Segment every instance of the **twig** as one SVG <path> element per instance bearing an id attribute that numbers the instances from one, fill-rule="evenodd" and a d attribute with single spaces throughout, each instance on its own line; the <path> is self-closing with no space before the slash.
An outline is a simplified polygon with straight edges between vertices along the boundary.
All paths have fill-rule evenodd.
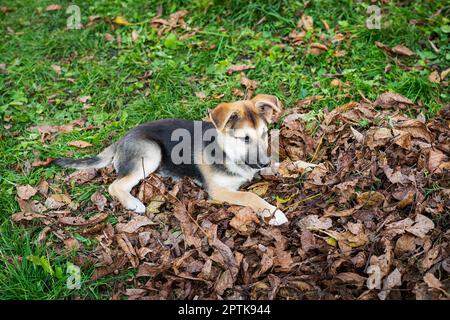
<path id="1" fill-rule="evenodd" d="M 319 193 L 314 195 L 313 195 L 306 198 L 300 200 L 286 207 L 285 210 L 287 210 L 292 207 L 299 204 L 299 203 L 310 200 L 323 194 Z"/>
<path id="2" fill-rule="evenodd" d="M 314 154 L 310 162 L 312 163 L 315 159 L 319 150 L 320 147 L 323 141 L 323 140 L 325 133 L 323 133 L 319 142 L 318 146 L 317 146 Z"/>

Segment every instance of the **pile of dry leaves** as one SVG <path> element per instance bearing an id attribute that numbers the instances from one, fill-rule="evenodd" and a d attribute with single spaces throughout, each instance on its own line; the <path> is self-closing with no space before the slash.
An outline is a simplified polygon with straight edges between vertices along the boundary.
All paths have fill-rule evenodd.
<path id="1" fill-rule="evenodd" d="M 257 193 L 286 212 L 291 222 L 281 227 L 272 227 L 263 223 L 251 209 L 209 201 L 205 192 L 188 179 L 176 182 L 153 175 L 144 181 L 132 192 L 149 207 L 144 217 L 124 210 L 115 202 L 105 197 L 108 184 L 115 178 L 111 168 L 75 172 L 64 180 L 42 181 L 37 187 L 21 186 L 16 189 L 21 211 L 12 216 L 13 222 L 27 224 L 30 220 L 42 222 L 43 229 L 38 240 L 64 253 L 74 249 L 77 253 L 75 264 L 85 270 L 90 266 L 96 266 L 92 280 L 132 268 L 137 272 L 135 276 L 115 286 L 113 298 L 154 299 L 448 299 L 450 264 L 450 211 L 450 110 L 448 105 L 433 119 L 427 122 L 420 112 L 420 108 L 403 96 L 393 93 L 385 93 L 372 103 L 348 103 L 318 118 L 302 112 L 302 107 L 289 109 L 281 127 L 280 170 L 278 175 L 268 176 L 242 189 Z M 84 183 L 102 184 L 104 192 L 95 192 L 89 202 L 75 203 L 70 197 L 72 187 Z M 75 234 L 91 240 L 96 247 L 91 251 Z M 302 160 L 317 165 L 305 171 Z M 414 119 L 402 115 L 402 110 L 417 115 Z"/>

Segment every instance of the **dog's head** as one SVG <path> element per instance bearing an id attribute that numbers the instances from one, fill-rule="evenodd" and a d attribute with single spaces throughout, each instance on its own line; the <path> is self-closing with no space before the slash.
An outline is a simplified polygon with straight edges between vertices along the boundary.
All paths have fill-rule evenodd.
<path id="1" fill-rule="evenodd" d="M 254 169 L 259 169 L 270 165 L 270 158 L 268 155 L 268 125 L 278 119 L 282 112 L 283 106 L 277 97 L 271 95 L 259 94 L 252 99 L 228 103 L 221 103 L 217 107 L 210 111 L 210 118 L 218 132 L 218 141 L 221 147 L 232 161 L 238 163 L 244 163 Z"/>

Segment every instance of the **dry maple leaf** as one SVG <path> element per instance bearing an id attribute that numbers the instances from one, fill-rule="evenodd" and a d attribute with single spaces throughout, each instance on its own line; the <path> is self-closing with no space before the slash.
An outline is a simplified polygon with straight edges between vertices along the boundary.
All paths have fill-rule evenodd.
<path id="1" fill-rule="evenodd" d="M 367 191 L 369 192 L 364 192 L 357 195 L 357 202 L 359 205 L 363 205 L 369 207 L 375 206 L 381 204 L 385 199 L 384 195 L 377 191 Z"/>
<path id="2" fill-rule="evenodd" d="M 239 234 L 244 235 L 250 235 L 255 231 L 256 227 L 259 223 L 259 219 L 255 212 L 251 208 L 247 207 L 233 207 L 229 209 L 234 213 L 234 217 L 231 219 L 230 224 Z"/>
<path id="3" fill-rule="evenodd" d="M 417 214 L 415 219 L 415 223 L 411 226 L 406 228 L 406 231 L 420 238 L 424 238 L 428 232 L 432 230 L 435 226 L 434 222 L 432 220 L 425 216 L 420 214 Z"/>
<path id="4" fill-rule="evenodd" d="M 115 41 L 115 37 L 109 33 L 105 33 L 104 37 L 106 41 L 110 42 L 114 42 Z"/>
<path id="5" fill-rule="evenodd" d="M 413 235 L 407 234 L 403 234 L 396 242 L 394 251 L 396 255 L 396 256 L 400 256 L 405 253 L 412 252 L 414 252 L 416 248 L 416 239 Z"/>
<path id="6" fill-rule="evenodd" d="M 134 215 L 133 215 L 132 219 L 126 223 L 118 223 L 116 226 L 116 230 L 119 234 L 124 232 L 129 233 L 134 233 L 140 228 L 144 226 L 150 225 L 154 225 L 157 224 L 150 219 L 145 216 L 137 215 L 138 214 Z"/>
<path id="7" fill-rule="evenodd" d="M 393 52 L 397 54 L 407 56 L 409 57 L 415 55 L 415 53 L 405 46 L 403 45 L 397 45 L 391 48 L 392 52 Z"/>
<path id="8" fill-rule="evenodd" d="M 241 73 L 240 76 L 241 78 L 240 83 L 245 87 L 247 91 L 245 96 L 245 100 L 247 100 L 251 99 L 258 85 L 258 82 L 254 80 L 250 80 L 249 77 L 248 79 L 244 73 Z"/>
<path id="9" fill-rule="evenodd" d="M 69 175 L 67 179 L 68 182 L 72 182 L 76 184 L 76 185 L 83 184 L 92 180 L 96 177 L 97 173 L 97 170 L 93 168 L 89 168 L 89 169 L 78 170 Z"/>
<path id="10" fill-rule="evenodd" d="M 302 29 L 306 30 L 304 31 L 309 31 L 313 30 L 313 18 L 310 16 L 306 15 L 302 15 L 300 19 L 297 24 L 297 28 Z"/>
<path id="11" fill-rule="evenodd" d="M 71 146 L 79 148 L 85 148 L 93 146 L 91 145 L 93 144 L 84 141 L 78 140 L 76 141 L 72 141 L 67 144 L 69 146 Z"/>
<path id="12" fill-rule="evenodd" d="M 256 67 L 249 65 L 233 65 L 229 67 L 226 72 L 227 75 L 230 75 L 235 72 L 239 72 L 244 71 L 249 69 L 253 69 Z"/>
<path id="13" fill-rule="evenodd" d="M 45 10 L 48 11 L 57 11 L 62 9 L 61 5 L 55 4 L 50 4 L 52 5 L 48 5 Z"/>
<path id="14" fill-rule="evenodd" d="M 433 73 L 432 71 L 428 77 L 428 80 L 433 83 L 440 83 L 441 79 L 439 74 L 438 71 L 433 71 Z"/>
<path id="15" fill-rule="evenodd" d="M 203 92 L 194 92 L 194 95 L 201 100 L 205 100 L 206 98 L 206 94 Z"/>
<path id="16" fill-rule="evenodd" d="M 332 220 L 328 218 L 320 218 L 316 215 L 308 215 L 300 220 L 297 225 L 303 230 L 326 230 L 332 227 Z"/>
<path id="17" fill-rule="evenodd" d="M 55 72 L 56 74 L 60 75 L 62 71 L 61 67 L 59 65 L 53 64 L 52 63 L 51 67 Z"/>
<path id="18" fill-rule="evenodd" d="M 345 283 L 356 285 L 358 287 L 362 287 L 366 281 L 366 277 L 364 277 L 358 274 L 351 272 L 344 272 L 336 275 L 335 278 Z"/>
<path id="19" fill-rule="evenodd" d="M 107 203 L 107 200 L 105 196 L 103 196 L 100 192 L 97 192 L 93 193 L 90 199 L 97 208 L 97 210 L 102 211 L 103 211 Z"/>
<path id="20" fill-rule="evenodd" d="M 403 121 L 395 126 L 395 128 L 402 131 L 407 132 L 411 134 L 413 138 L 421 139 L 427 142 L 427 143 L 431 143 L 433 139 L 433 137 L 431 133 L 424 123 L 418 120 L 414 119 L 410 119 L 410 120 Z"/>
<path id="21" fill-rule="evenodd" d="M 65 217 L 61 217 L 57 220 L 62 224 L 72 226 L 88 226 L 95 225 L 103 221 L 108 217 L 108 213 L 100 213 L 93 216 L 87 220 L 82 217 L 68 217 L 70 216 Z"/>
<path id="22" fill-rule="evenodd" d="M 37 160 L 32 163 L 32 167 L 40 167 L 47 166 L 55 160 L 54 158 L 49 157 L 45 160 Z"/>
<path id="23" fill-rule="evenodd" d="M 223 294 L 226 289 L 231 288 L 233 287 L 234 283 L 232 275 L 229 269 L 222 272 L 222 273 L 215 283 L 215 290 L 219 296 Z"/>
<path id="24" fill-rule="evenodd" d="M 374 105 L 379 106 L 386 108 L 398 107 L 403 108 L 414 105 L 414 103 L 409 99 L 397 93 L 390 92 L 386 92 L 384 93 L 378 97 L 374 103 Z"/>
<path id="25" fill-rule="evenodd" d="M 19 198 L 23 200 L 27 200 L 31 197 L 35 195 L 37 192 L 37 190 L 33 187 L 29 185 L 25 185 L 23 186 L 18 186 L 17 189 L 17 194 Z"/>
<path id="26" fill-rule="evenodd" d="M 402 276 L 400 272 L 397 268 L 389 274 L 383 282 L 382 292 L 378 293 L 378 298 L 379 296 L 380 300 L 385 300 L 393 288 L 401 285 L 402 283 L 401 276 L 402 278 Z"/>
<path id="27" fill-rule="evenodd" d="M 78 98 L 77 100 L 82 103 L 84 103 L 88 102 L 91 98 L 91 96 L 87 95 L 88 96 L 83 96 Z"/>

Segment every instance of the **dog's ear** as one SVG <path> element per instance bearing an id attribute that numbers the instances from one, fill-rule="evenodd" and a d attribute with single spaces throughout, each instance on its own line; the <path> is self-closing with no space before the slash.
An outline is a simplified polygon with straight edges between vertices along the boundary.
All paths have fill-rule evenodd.
<path id="1" fill-rule="evenodd" d="M 209 111 L 209 115 L 211 120 L 216 128 L 220 131 L 227 127 L 229 128 L 233 127 L 238 120 L 239 119 L 239 115 L 235 108 L 232 108 L 229 104 L 225 103 L 221 103 L 215 108 Z"/>
<path id="2" fill-rule="evenodd" d="M 268 123 L 272 123 L 278 120 L 283 111 L 283 105 L 276 96 L 264 94 L 257 94 L 252 100 L 261 115 Z"/>

